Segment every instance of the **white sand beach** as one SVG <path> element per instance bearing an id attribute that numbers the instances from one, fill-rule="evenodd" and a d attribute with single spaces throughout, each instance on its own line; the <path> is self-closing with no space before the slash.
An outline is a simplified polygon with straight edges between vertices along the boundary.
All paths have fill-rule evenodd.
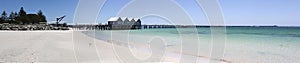
<path id="1" fill-rule="evenodd" d="M 95 39 L 91 37 L 85 35 L 79 31 L 0 31 L 0 63 L 100 63 L 98 62 L 105 63 L 118 63 L 123 62 L 127 63 L 130 59 L 124 59 L 119 57 L 128 55 L 119 51 L 125 51 L 130 49 L 125 46 L 113 44 L 108 41 L 104 41 Z M 136 63 L 134 62 L 141 63 L 139 62 L 146 63 L 177 63 L 181 62 L 188 63 L 192 63 L 199 62 L 204 63 L 208 63 L 210 59 L 197 57 L 199 58 L 194 60 L 195 56 L 184 55 L 166 52 L 163 56 L 154 56 L 153 60 L 150 59 L 143 61 L 143 59 L 139 59 L 142 61 L 133 61 L 130 63 Z M 149 52 L 142 50 L 136 47 L 130 47 L 133 48 L 137 48 L 136 50 L 131 50 L 132 54 L 137 58 L 142 58 L 147 59 L 147 56 L 149 56 Z M 151 51 L 152 55 L 159 54 L 162 52 L 155 51 Z M 179 58 L 183 56 L 185 58 Z M 132 56 L 131 54 L 127 56 Z"/>

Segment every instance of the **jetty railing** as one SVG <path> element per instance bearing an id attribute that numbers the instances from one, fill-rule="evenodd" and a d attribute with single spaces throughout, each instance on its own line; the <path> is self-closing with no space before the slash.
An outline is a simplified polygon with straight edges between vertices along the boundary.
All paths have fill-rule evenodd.
<path id="1" fill-rule="evenodd" d="M 185 28 L 196 27 L 200 27 L 200 26 L 192 25 L 142 25 L 138 28 L 133 28 L 129 29 L 131 28 L 127 29 L 117 29 L 120 30 L 126 30 L 141 29 L 148 29 L 163 28 Z M 112 28 L 112 27 L 108 25 L 70 25 L 70 27 L 74 30 L 115 30 L 113 29 Z M 201 26 L 202 27 L 210 27 L 208 26 Z"/>

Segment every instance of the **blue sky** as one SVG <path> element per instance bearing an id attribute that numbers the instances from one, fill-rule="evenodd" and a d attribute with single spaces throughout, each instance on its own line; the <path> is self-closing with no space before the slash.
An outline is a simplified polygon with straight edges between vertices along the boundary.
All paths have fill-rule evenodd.
<path id="1" fill-rule="evenodd" d="M 220 0 L 220 4 L 222 8 L 222 11 L 224 15 L 226 25 L 271 25 L 292 26 L 300 26 L 300 17 L 299 19 L 300 13 L 300 0 Z M 63 15 L 67 15 L 66 19 L 62 20 L 69 23 L 72 23 L 74 17 L 74 13 L 76 9 L 78 2 L 78 0 L 1 0 L 0 3 L 0 12 L 5 11 L 9 13 L 12 11 L 17 12 L 20 10 L 20 7 L 24 7 L 28 14 L 29 13 L 35 13 L 40 9 L 42 10 L 47 17 L 48 22 L 49 21 L 54 21 L 56 17 L 62 16 Z M 208 24 L 207 20 L 205 16 L 201 10 L 201 7 L 198 6 L 195 0 L 175 0 L 191 17 L 194 23 L 197 24 L 207 25 Z M 105 23 L 107 22 L 105 21 L 111 17 L 117 16 L 116 15 L 122 7 L 126 5 L 127 3 L 131 1 L 132 0 L 107 0 L 102 9 L 100 12 L 98 17 L 97 22 L 101 23 Z M 146 21 L 149 20 L 150 19 L 144 19 L 146 20 L 143 24 L 155 24 L 162 23 L 158 21 L 154 22 L 150 21 Z"/>

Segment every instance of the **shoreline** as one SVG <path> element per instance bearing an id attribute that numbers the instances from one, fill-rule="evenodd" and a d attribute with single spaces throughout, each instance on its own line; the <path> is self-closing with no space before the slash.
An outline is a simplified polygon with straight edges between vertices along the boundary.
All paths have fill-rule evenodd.
<path id="1" fill-rule="evenodd" d="M 173 63 L 177 63 L 176 61 L 178 61 L 178 62 L 183 61 L 185 61 L 185 63 L 192 63 L 190 62 L 194 63 L 199 62 L 204 63 L 208 63 L 212 60 L 214 62 L 228 63 L 232 63 L 232 62 L 227 60 L 221 59 L 211 58 L 211 59 L 208 57 L 203 56 L 193 55 L 187 53 L 175 51 L 169 50 L 165 50 L 164 56 L 168 58 L 166 59 L 167 58 L 163 59 L 170 62 L 169 60 L 175 61 L 175 62 Z M 114 46 L 118 46 L 123 48 L 127 48 L 132 51 L 133 50 L 135 50 L 139 52 L 143 52 L 143 54 L 148 54 L 155 53 L 159 54 L 159 52 L 163 51 L 161 50 L 160 50 L 156 48 L 155 48 L 151 50 L 150 48 L 150 51 L 148 45 L 140 44 L 133 42 L 123 43 L 125 42 L 115 40 L 103 39 L 96 38 L 85 33 L 84 34 L 82 30 L 81 32 L 85 35 L 86 35 L 91 38 L 93 38 L 102 42 L 103 42 L 114 45 Z M 168 48 L 167 45 L 166 48 Z M 185 58 L 182 58 L 183 57 Z M 193 62 L 194 61 L 196 62 Z"/>

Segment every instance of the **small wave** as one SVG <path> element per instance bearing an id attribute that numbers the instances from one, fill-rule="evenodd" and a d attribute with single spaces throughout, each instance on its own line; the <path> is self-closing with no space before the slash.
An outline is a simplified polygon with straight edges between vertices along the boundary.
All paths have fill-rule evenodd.
<path id="1" fill-rule="evenodd" d="M 282 37 L 300 37 L 300 34 L 283 34 L 269 33 L 252 33 L 242 32 L 239 32 L 235 33 L 226 33 L 229 34 L 239 34 L 252 35 L 262 35 L 269 36 Z"/>

